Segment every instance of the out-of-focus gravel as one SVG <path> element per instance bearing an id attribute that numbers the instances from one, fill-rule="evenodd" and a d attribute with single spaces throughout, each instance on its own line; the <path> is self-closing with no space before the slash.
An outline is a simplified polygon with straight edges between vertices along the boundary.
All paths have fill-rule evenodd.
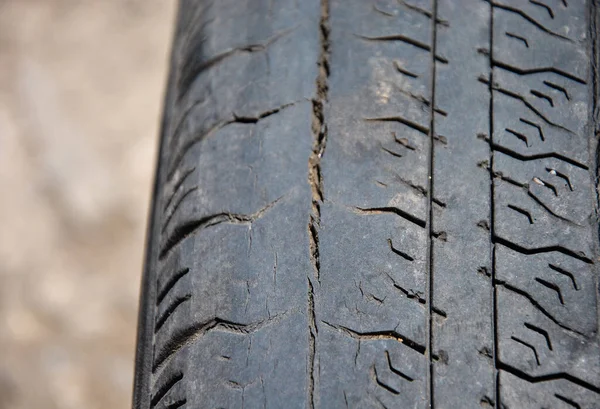
<path id="1" fill-rule="evenodd" d="M 159 119 L 176 1 L 172 0 L 0 0 L 0 408 L 68 408 L 122 408 L 130 406 L 139 281 Z"/>

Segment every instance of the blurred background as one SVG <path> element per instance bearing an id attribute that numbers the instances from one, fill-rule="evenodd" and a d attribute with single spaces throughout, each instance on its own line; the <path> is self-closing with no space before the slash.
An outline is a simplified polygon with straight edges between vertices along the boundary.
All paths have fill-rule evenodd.
<path id="1" fill-rule="evenodd" d="M 163 92 L 176 1 L 170 0 L 0 0 L 0 408 L 125 408 L 130 406 L 140 273 Z"/>

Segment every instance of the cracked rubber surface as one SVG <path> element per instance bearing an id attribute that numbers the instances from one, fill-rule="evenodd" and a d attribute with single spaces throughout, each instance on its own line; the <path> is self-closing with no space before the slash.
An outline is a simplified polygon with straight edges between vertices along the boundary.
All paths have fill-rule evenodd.
<path id="1" fill-rule="evenodd" d="M 593 1 L 557 0 L 223 0 L 181 1 L 175 34 L 141 302 L 134 408 L 488 408 L 599 408 L 600 397 L 600 351 L 598 334 L 597 101 L 597 6 Z"/>

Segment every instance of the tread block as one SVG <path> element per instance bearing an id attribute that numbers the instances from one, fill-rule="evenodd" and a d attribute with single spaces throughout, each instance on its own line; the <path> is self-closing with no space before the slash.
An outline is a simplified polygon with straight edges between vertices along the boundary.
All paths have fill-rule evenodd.
<path id="1" fill-rule="evenodd" d="M 594 247 L 592 240 L 592 230 L 587 226 L 579 226 L 570 221 L 564 220 L 551 213 L 526 193 L 525 189 L 495 178 L 495 200 L 494 204 L 495 218 L 495 240 L 525 254 L 544 252 L 555 250 L 559 251 L 588 263 L 592 262 Z"/>
<path id="2" fill-rule="evenodd" d="M 496 255 L 498 262 L 496 268 L 496 279 L 506 285 L 526 293 L 530 297 L 562 325 L 590 337 L 594 336 L 597 332 L 597 301 L 595 285 L 595 267 L 567 255 L 555 252 L 527 255 L 512 250 L 497 243 L 496 248 Z"/>
<path id="3" fill-rule="evenodd" d="M 494 143 L 499 146 L 523 157 L 539 156 L 543 155 L 548 156 L 555 155 L 585 166 L 589 160 L 587 140 L 585 133 L 573 133 L 561 128 L 548 124 L 534 112 L 526 107 L 521 100 L 515 98 L 499 92 L 494 92 Z"/>
<path id="4" fill-rule="evenodd" d="M 590 229 L 593 219 L 591 206 L 587 206 L 587 211 L 583 208 L 582 204 L 593 202 L 592 193 L 590 189 L 590 172 L 554 157 L 524 161 L 496 151 L 495 155 L 494 170 L 500 178 L 509 180 L 514 184 L 523 185 L 523 191 L 533 199 L 550 214 L 559 219 Z"/>
<path id="5" fill-rule="evenodd" d="M 500 64 L 516 68 L 526 74 L 531 71 L 552 69 L 564 74 L 562 76 L 575 78 L 585 83 L 588 76 L 589 70 L 585 39 L 587 35 L 584 29 L 574 29 L 573 34 L 579 37 L 566 39 L 551 34 L 532 23 L 521 15 L 499 7 L 494 7 L 494 41 L 493 58 L 496 64 Z M 586 20 L 586 5 L 582 2 L 571 2 L 569 12 L 573 19 L 578 22 L 579 27 L 584 28 Z M 527 40 L 528 47 L 524 46 L 521 41 L 506 35 L 507 32 L 517 35 Z M 570 32 L 575 26 L 571 26 L 567 28 Z"/>
<path id="6" fill-rule="evenodd" d="M 510 373 L 504 371 L 500 373 L 500 381 L 503 404 L 508 408 L 537 409 L 542 408 L 573 409 L 593 409 L 597 407 L 598 398 L 598 394 L 564 379 L 558 379 L 532 383 L 522 379 Z"/>
<path id="7" fill-rule="evenodd" d="M 321 270 L 317 310 L 321 311 L 317 318 L 337 327 L 344 327 L 360 333 L 370 333 L 384 331 L 395 331 L 421 345 L 425 345 L 425 278 L 423 273 L 426 263 L 426 249 L 427 233 L 425 229 L 393 213 L 373 214 L 358 214 L 349 209 L 326 203 L 322 207 L 321 229 L 319 233 Z"/>
<path id="8" fill-rule="evenodd" d="M 320 342 L 331 347 L 322 350 L 319 357 L 319 395 L 322 402 L 328 402 L 328 407 L 336 408 L 357 407 L 377 407 L 382 404 L 387 407 L 427 408 L 427 402 L 422 399 L 427 389 L 426 380 L 427 360 L 420 353 L 393 339 L 360 339 L 354 338 L 333 327 L 322 325 L 319 331 Z"/>
<path id="9" fill-rule="evenodd" d="M 585 8 L 583 2 L 579 2 L 562 0 L 529 0 L 525 1 L 519 0 L 494 0 L 495 12 L 499 9 L 503 7 L 505 12 L 513 14 L 521 18 L 520 26 L 526 26 L 531 25 L 540 30 L 544 29 L 565 37 L 575 41 L 580 41 L 585 38 Z"/>
<path id="10" fill-rule="evenodd" d="M 556 377 L 563 373 L 566 378 L 575 378 L 579 383 L 588 385 L 600 391 L 600 370 L 598 350 L 599 346 L 595 339 L 589 339 L 560 327 L 538 307 L 533 304 L 524 296 L 499 285 L 497 289 L 498 311 L 498 345 L 500 362 L 521 372 L 532 378 Z"/>

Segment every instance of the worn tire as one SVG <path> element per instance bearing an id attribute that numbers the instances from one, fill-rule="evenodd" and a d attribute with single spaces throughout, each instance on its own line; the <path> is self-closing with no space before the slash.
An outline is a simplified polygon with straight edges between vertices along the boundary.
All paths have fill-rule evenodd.
<path id="1" fill-rule="evenodd" d="M 134 408 L 484 408 L 600 408 L 600 353 L 598 333 L 598 198 L 596 193 L 598 117 L 598 6 L 595 1 L 551 0 L 181 0 L 175 34 L 141 297 Z"/>

